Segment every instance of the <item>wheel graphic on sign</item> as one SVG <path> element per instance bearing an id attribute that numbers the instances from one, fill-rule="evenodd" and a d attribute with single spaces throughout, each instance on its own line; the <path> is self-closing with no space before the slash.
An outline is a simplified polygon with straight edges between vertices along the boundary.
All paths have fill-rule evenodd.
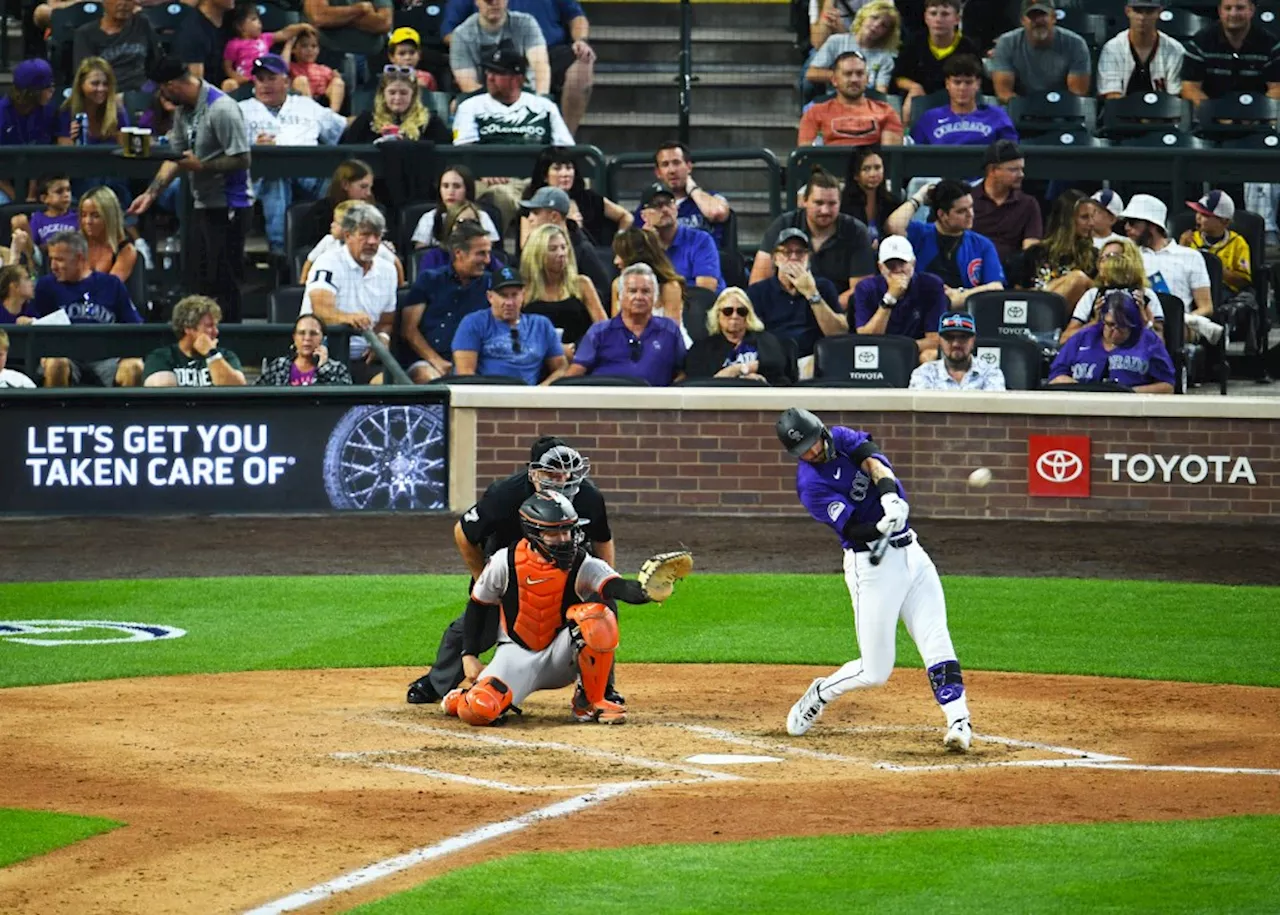
<path id="1" fill-rule="evenodd" d="M 324 458 L 324 480 L 331 507 L 341 510 L 440 510 L 445 508 L 447 485 L 443 405 L 355 406 L 339 420 L 329 438 Z"/>

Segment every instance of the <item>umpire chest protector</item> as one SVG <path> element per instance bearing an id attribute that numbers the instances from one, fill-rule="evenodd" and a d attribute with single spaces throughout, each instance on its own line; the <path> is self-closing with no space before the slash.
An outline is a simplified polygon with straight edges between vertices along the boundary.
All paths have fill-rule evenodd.
<path id="1" fill-rule="evenodd" d="M 572 588 L 587 554 L 579 549 L 570 568 L 566 571 L 547 561 L 523 537 L 508 553 L 508 584 L 501 601 L 504 629 L 514 642 L 531 651 L 540 651 L 549 646 L 559 630 L 565 626 L 567 608 L 581 601 Z"/>

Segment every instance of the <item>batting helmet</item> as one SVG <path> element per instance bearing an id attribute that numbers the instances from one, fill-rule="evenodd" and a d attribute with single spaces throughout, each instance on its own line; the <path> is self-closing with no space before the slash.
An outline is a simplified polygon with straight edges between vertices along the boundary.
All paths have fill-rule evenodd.
<path id="1" fill-rule="evenodd" d="M 566 571 L 571 567 L 583 540 L 579 517 L 571 502 L 559 492 L 543 491 L 530 496 L 521 506 L 519 514 L 524 535 L 541 555 Z M 547 535 L 552 532 L 565 532 L 569 537 L 550 539 Z"/>
<path id="2" fill-rule="evenodd" d="M 823 443 L 823 452 L 822 461 L 831 460 L 833 445 L 831 435 L 821 420 L 813 413 L 805 409 L 792 407 L 782 413 L 776 424 L 776 432 L 780 442 L 791 456 L 799 458 L 811 449 L 820 439 Z"/>
<path id="3" fill-rule="evenodd" d="M 529 477 L 538 492 L 552 491 L 562 493 L 571 503 L 579 490 L 581 483 L 589 473 L 591 463 L 576 450 L 564 444 L 558 444 L 547 449 L 537 458 L 529 463 Z"/>

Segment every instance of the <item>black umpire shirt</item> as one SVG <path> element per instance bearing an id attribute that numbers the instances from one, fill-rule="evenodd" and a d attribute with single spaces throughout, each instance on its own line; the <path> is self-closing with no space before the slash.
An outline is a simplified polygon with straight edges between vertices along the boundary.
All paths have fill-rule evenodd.
<path id="1" fill-rule="evenodd" d="M 1220 22 L 1202 30 L 1185 43 L 1185 56 L 1181 72 L 1182 81 L 1201 82 L 1201 87 L 1208 98 L 1215 99 L 1232 93 L 1251 92 L 1260 95 L 1265 94 L 1268 82 L 1280 82 L 1280 56 L 1278 56 L 1276 36 L 1253 22 L 1238 52 L 1229 44 Z"/>
<path id="2" fill-rule="evenodd" d="M 480 500 L 464 513 L 460 521 L 464 535 L 470 543 L 483 546 L 486 559 L 501 549 L 518 541 L 523 535 L 519 514 L 520 507 L 535 491 L 526 469 L 489 485 Z M 607 542 L 612 540 L 604 497 L 590 480 L 584 480 L 572 501 L 582 523 L 587 542 Z"/>
<path id="3" fill-rule="evenodd" d="M 814 276 L 826 277 L 835 287 L 838 294 L 843 294 L 849 287 L 849 280 L 854 277 L 863 277 L 877 273 L 875 253 L 866 226 L 860 221 L 843 213 L 838 215 L 836 232 L 824 242 L 820 250 L 811 255 L 810 268 Z M 787 228 L 798 228 L 812 236 L 804 209 L 797 209 L 783 213 L 772 222 L 764 234 L 759 250 L 772 256 L 780 233 Z"/>

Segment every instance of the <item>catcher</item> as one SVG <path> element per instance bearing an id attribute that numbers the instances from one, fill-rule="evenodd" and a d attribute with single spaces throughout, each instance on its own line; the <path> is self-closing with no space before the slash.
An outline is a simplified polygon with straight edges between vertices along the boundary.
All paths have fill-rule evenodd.
<path id="1" fill-rule="evenodd" d="M 523 539 L 493 554 L 477 579 L 464 615 L 463 667 L 475 685 L 451 690 L 440 703 L 445 713 L 477 726 L 497 724 L 536 690 L 558 688 L 578 683 L 571 704 L 573 719 L 581 723 L 623 724 L 626 720 L 626 707 L 604 697 L 618 642 L 617 601 L 639 605 L 670 596 L 673 581 L 692 569 L 692 557 L 686 552 L 657 556 L 647 562 L 638 581 L 623 580 L 609 564 L 583 550 L 582 524 L 571 502 L 559 493 L 547 491 L 530 496 L 519 508 Z M 497 615 L 500 628 L 497 651 L 487 668 L 479 660 L 486 618 Z"/>

